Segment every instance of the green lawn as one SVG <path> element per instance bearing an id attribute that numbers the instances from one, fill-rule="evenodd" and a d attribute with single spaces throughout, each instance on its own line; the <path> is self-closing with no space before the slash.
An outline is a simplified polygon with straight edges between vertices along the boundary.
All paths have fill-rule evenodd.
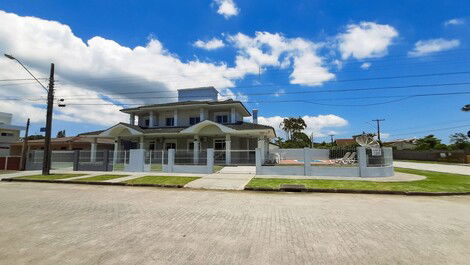
<path id="1" fill-rule="evenodd" d="M 262 187 L 279 188 L 283 184 L 298 184 L 305 185 L 306 188 L 325 189 L 373 190 L 386 191 L 428 192 L 470 192 L 470 175 L 464 175 L 445 173 L 399 168 L 395 168 L 396 172 L 406 173 L 426 176 L 427 178 L 423 180 L 407 182 L 383 182 L 361 181 L 337 180 L 314 180 L 292 179 L 268 179 L 254 178 L 248 183 L 247 187 Z"/>
<path id="2" fill-rule="evenodd" d="M 29 176 L 15 177 L 18 179 L 22 179 L 41 180 L 53 180 L 70 178 L 73 177 L 84 176 L 87 174 L 53 174 L 49 175 L 35 175 Z"/>
<path id="3" fill-rule="evenodd" d="M 95 182 L 99 182 L 113 179 L 125 177 L 128 175 L 109 175 L 105 174 L 107 175 L 99 175 L 86 178 L 77 179 L 74 181 L 80 181 Z"/>
<path id="4" fill-rule="evenodd" d="M 151 164 L 151 171 L 159 171 L 159 172 L 163 171 L 162 166 L 162 164 Z M 123 163 L 118 163 L 113 166 L 113 170 L 116 171 L 123 171 L 125 167 Z"/>
<path id="5" fill-rule="evenodd" d="M 143 177 L 142 177 L 126 181 L 125 182 L 125 183 L 132 184 L 150 184 L 169 185 L 183 185 L 200 178 L 196 177 L 187 177 L 165 176 L 145 176 Z"/>
<path id="6" fill-rule="evenodd" d="M 458 165 L 465 164 L 462 162 L 452 162 L 434 161 L 430 161 L 412 160 L 394 160 L 397 162 L 407 162 L 420 163 L 433 164 L 437 164 L 454 165 Z"/>

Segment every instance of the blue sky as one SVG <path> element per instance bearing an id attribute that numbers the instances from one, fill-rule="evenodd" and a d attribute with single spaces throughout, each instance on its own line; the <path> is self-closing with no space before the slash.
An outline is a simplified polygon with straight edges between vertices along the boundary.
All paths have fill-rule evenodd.
<path id="1" fill-rule="evenodd" d="M 125 99 L 114 92 L 160 90 L 174 91 L 179 85 L 185 87 L 199 84 L 215 86 L 226 93 L 234 93 L 246 101 L 249 109 L 258 108 L 266 123 L 278 123 L 278 117 L 308 116 L 309 124 L 318 141 L 327 140 L 326 134 L 333 133 L 342 139 L 361 132 L 374 130 L 373 118 L 385 118 L 382 130 L 389 139 L 417 137 L 432 133 L 447 141 L 449 133 L 469 131 L 470 114 L 459 111 L 462 106 L 469 103 L 469 94 L 404 98 L 411 95 L 470 92 L 469 86 L 454 84 L 470 82 L 469 71 L 469 4 L 464 1 L 262 1 L 238 0 L 174 1 L 1 1 L 0 8 L 4 13 L 5 23 L 0 24 L 0 49 L 2 53 L 12 53 L 21 58 L 40 76 L 47 76 L 47 68 L 50 61 L 56 62 L 58 77 L 58 96 L 68 97 L 68 108 L 57 110 L 54 131 L 65 129 L 68 135 L 107 128 L 116 119 L 123 118 L 112 116 L 120 106 L 72 105 L 80 103 L 107 103 L 103 98 L 120 98 L 110 101 L 135 104 L 152 102 L 156 99 Z M 25 116 L 33 116 L 33 133 L 38 131 L 42 123 L 39 113 L 43 106 L 35 104 L 21 110 L 2 101 L 5 110 L 15 114 L 17 122 L 23 122 Z M 1 79 L 27 77 L 18 67 L 2 59 L 0 63 Z M 1 93 L 8 97 L 20 97 L 25 93 L 41 96 L 41 91 L 29 84 L 20 89 L 18 83 L 9 90 L 2 89 Z M 142 47 L 155 58 L 147 61 L 137 51 L 127 56 L 128 50 L 138 46 Z M 202 47 L 214 38 L 225 46 L 208 50 L 194 44 L 200 39 Z M 198 76 L 207 75 L 204 80 L 178 76 L 182 70 L 196 71 Z M 75 92 L 102 100 L 74 100 Z M 243 67 L 252 66 L 258 62 L 262 75 Z M 172 67 L 175 60 L 181 71 L 167 71 L 163 66 Z M 210 75 L 220 70 L 220 65 L 225 65 L 225 75 Z M 269 42 L 280 38 L 280 46 L 270 46 Z M 129 67 L 146 72 L 140 77 Z M 63 31 L 59 25 L 69 26 L 72 32 Z M 262 53 L 257 57 L 249 53 L 254 49 Z M 443 86 L 418 87 L 419 85 L 450 84 Z M 36 17 L 35 21 L 25 21 L 25 16 Z M 71 41 L 69 36 L 75 36 L 83 42 Z M 194 68 L 190 62 L 198 62 L 202 65 Z M 280 49 L 279 54 L 271 54 L 275 47 Z M 80 117 L 82 111 L 94 116 Z M 301 94 L 288 94 L 300 91 L 313 92 Z M 252 93 L 265 93 L 270 95 L 256 96 Z M 301 76 L 292 76 L 296 69 Z M 220 10 L 222 4 L 230 9 Z M 51 47 L 51 43 L 58 43 L 58 47 Z M 247 59 L 241 63 L 236 57 Z M 460 127 L 443 131 L 439 129 Z M 90 65 L 100 67 L 96 71 Z M 133 78 L 121 78 L 130 74 Z M 94 38 L 93 45 L 87 42 Z M 385 87 L 404 87 L 381 89 Z"/>

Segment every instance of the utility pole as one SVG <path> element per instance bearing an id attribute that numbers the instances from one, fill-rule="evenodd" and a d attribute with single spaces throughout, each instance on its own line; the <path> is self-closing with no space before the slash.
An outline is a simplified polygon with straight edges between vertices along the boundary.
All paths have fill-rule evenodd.
<path id="1" fill-rule="evenodd" d="M 334 134 L 330 134 L 332 135 L 329 135 L 331 140 L 331 145 L 333 146 L 334 141 L 333 136 L 334 138 Z"/>
<path id="2" fill-rule="evenodd" d="M 20 170 L 24 171 L 25 169 L 26 171 L 26 163 L 27 155 L 29 130 L 30 123 L 30 119 L 28 117 L 27 121 L 25 133 L 25 138 L 24 136 L 22 151 L 21 166 Z"/>
<path id="3" fill-rule="evenodd" d="M 379 143 L 381 141 L 380 132 L 380 123 L 381 121 L 385 121 L 385 119 L 376 119 L 371 121 L 375 121 L 377 124 L 377 133 Z"/>
<path id="4" fill-rule="evenodd" d="M 42 174 L 45 175 L 50 175 L 51 158 L 50 141 L 51 143 L 52 120 L 53 111 L 54 95 L 54 65 L 55 64 L 51 63 L 50 72 L 49 84 L 48 88 L 47 107 L 46 126 L 45 139 L 45 143 L 43 159 L 43 163 Z"/>
<path id="5" fill-rule="evenodd" d="M 54 65 L 55 64 L 51 63 L 49 83 L 49 89 L 44 86 L 27 68 L 27 67 L 22 64 L 20 60 L 19 60 L 13 56 L 8 54 L 4 54 L 5 57 L 11 60 L 15 60 L 17 62 L 33 77 L 35 81 L 37 81 L 48 94 L 47 103 L 46 129 L 45 140 L 42 174 L 45 175 L 49 175 L 50 171 L 50 164 L 51 160 L 50 149 L 50 145 L 52 125 L 53 106 L 54 100 Z"/>

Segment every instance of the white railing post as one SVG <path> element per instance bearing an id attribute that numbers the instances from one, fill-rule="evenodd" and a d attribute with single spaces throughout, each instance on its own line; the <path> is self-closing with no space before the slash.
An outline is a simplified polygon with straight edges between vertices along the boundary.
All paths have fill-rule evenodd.
<path id="1" fill-rule="evenodd" d="M 366 148 L 361 146 L 362 147 L 357 147 L 357 157 L 359 168 L 359 173 L 360 177 L 364 177 L 366 176 L 367 160 Z"/>
<path id="2" fill-rule="evenodd" d="M 303 157 L 304 165 L 304 175 L 306 176 L 310 176 L 312 174 L 311 159 L 311 149 L 309 148 L 304 148 L 304 159 Z"/>
<path id="3" fill-rule="evenodd" d="M 214 149 L 210 148 L 208 148 L 207 151 L 207 172 L 208 174 L 212 174 L 213 173 L 214 159 Z"/>
<path id="4" fill-rule="evenodd" d="M 199 141 L 194 141 L 193 158 L 193 163 L 197 165 L 199 162 Z"/>
<path id="5" fill-rule="evenodd" d="M 168 152 L 168 166 L 167 164 L 168 169 L 168 173 L 172 173 L 174 171 L 175 157 L 175 149 L 169 149 Z"/>
<path id="6" fill-rule="evenodd" d="M 262 150 L 260 148 L 256 148 L 255 151 L 256 170 L 256 174 L 259 175 L 261 174 L 262 168 L 262 154 L 261 156 Z"/>

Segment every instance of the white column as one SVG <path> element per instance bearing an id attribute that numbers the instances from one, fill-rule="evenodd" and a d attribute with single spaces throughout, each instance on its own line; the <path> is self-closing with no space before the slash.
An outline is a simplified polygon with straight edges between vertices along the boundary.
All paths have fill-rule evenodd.
<path id="1" fill-rule="evenodd" d="M 176 108 L 174 111 L 174 126 L 178 126 L 178 111 Z"/>
<path id="2" fill-rule="evenodd" d="M 367 166 L 367 158 L 366 151 L 365 147 L 360 146 L 362 147 L 357 147 L 357 157 L 359 168 L 361 178 L 366 176 Z"/>
<path id="3" fill-rule="evenodd" d="M 155 122 L 154 113 L 155 112 L 151 111 L 149 113 L 149 127 L 155 127 Z"/>
<path id="4" fill-rule="evenodd" d="M 130 114 L 130 119 L 129 123 L 132 125 L 135 125 L 135 114 Z"/>
<path id="5" fill-rule="evenodd" d="M 198 164 L 199 160 L 199 152 L 200 148 L 199 145 L 200 145 L 199 141 L 199 137 L 197 136 L 195 136 L 194 143 L 193 156 L 194 164 Z"/>
<path id="6" fill-rule="evenodd" d="M 208 174 L 212 174 L 213 173 L 214 159 L 214 149 L 212 148 L 208 148 L 207 151 L 207 172 Z"/>
<path id="7" fill-rule="evenodd" d="M 113 165 L 116 165 L 118 157 L 119 145 L 119 139 L 117 136 L 114 141 L 114 145 L 113 160 Z"/>
<path id="8" fill-rule="evenodd" d="M 97 144 L 97 138 L 93 138 L 93 140 L 91 144 L 90 157 L 91 162 L 95 162 L 96 160 Z"/>
<path id="9" fill-rule="evenodd" d="M 312 172 L 311 159 L 311 149 L 307 148 L 304 148 L 304 175 L 306 176 L 310 176 Z"/>
<path id="10" fill-rule="evenodd" d="M 258 143 L 257 147 L 259 148 L 261 152 L 261 157 L 260 155 L 262 163 L 266 162 L 265 161 L 265 142 L 264 137 L 259 137 L 258 139 Z"/>
<path id="11" fill-rule="evenodd" d="M 142 136 L 140 136 L 140 143 L 139 148 L 141 149 L 145 149 L 144 142 L 144 137 Z"/>
<path id="12" fill-rule="evenodd" d="M 175 149 L 169 149 L 168 152 L 168 158 L 167 171 L 168 173 L 172 173 L 174 169 L 175 159 Z"/>
<path id="13" fill-rule="evenodd" d="M 233 106 L 231 109 L 231 118 L 230 123 L 235 123 L 236 121 L 236 114 L 235 109 Z"/>
<path id="14" fill-rule="evenodd" d="M 201 108 L 200 111 L 200 115 L 199 113 L 200 117 L 200 120 L 201 122 L 205 120 L 206 119 L 205 115 L 205 111 L 204 108 Z"/>
<path id="15" fill-rule="evenodd" d="M 226 164 L 231 164 L 231 139 L 230 135 L 226 135 L 225 146 L 226 144 Z"/>
<path id="16" fill-rule="evenodd" d="M 263 163 L 261 157 L 261 150 L 260 148 L 256 148 L 255 151 L 256 170 L 256 175 L 261 175 L 262 173 L 262 167 Z"/>

